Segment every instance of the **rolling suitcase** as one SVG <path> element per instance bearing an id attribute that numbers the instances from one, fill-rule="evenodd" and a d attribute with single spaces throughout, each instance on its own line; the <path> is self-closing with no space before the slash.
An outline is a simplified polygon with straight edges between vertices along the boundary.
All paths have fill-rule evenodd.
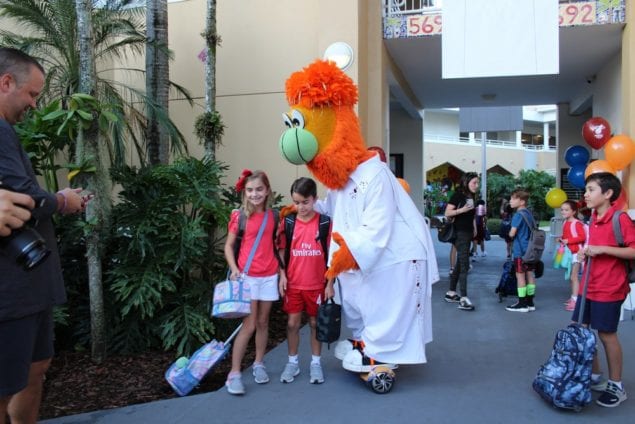
<path id="1" fill-rule="evenodd" d="M 582 326 L 588 281 L 591 262 L 589 258 L 587 262 L 584 292 L 581 301 L 577 323 L 573 323 L 557 332 L 552 351 L 548 360 L 540 368 L 533 382 L 533 388 L 543 399 L 555 407 L 573 410 L 577 412 L 592 401 L 590 388 L 593 358 L 596 350 L 596 338 L 594 334 L 589 328 Z"/>

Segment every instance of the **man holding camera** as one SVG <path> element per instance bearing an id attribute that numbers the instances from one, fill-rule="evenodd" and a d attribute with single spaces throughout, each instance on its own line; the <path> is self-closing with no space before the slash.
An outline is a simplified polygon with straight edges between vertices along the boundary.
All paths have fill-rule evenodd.
<path id="1" fill-rule="evenodd" d="M 85 200 L 79 194 L 80 189 L 65 189 L 55 194 L 46 192 L 39 185 L 27 154 L 22 147 L 12 126 L 23 118 L 26 111 L 36 107 L 36 100 L 43 88 L 45 80 L 43 67 L 31 56 L 14 49 L 0 47 L 0 179 L 4 187 L 13 192 L 0 190 L 0 264 L 0 364 L 0 424 L 4 424 L 8 413 L 12 424 L 36 422 L 41 398 L 44 375 L 50 364 L 53 353 L 53 307 L 66 301 L 59 255 L 51 217 L 55 212 L 64 214 L 82 212 Z M 29 211 L 33 218 L 25 227 L 30 226 L 43 240 L 50 254 L 30 270 L 18 263 L 4 246 L 15 242 L 13 235 L 24 230 L 15 230 L 28 218 Z M 19 211 L 20 206 L 27 207 L 24 211 Z"/>
<path id="2" fill-rule="evenodd" d="M 23 226 L 31 217 L 30 209 L 32 209 L 36 204 L 30 196 L 23 194 L 0 189 L 0 237 L 10 236 L 12 229 L 17 229 Z"/>

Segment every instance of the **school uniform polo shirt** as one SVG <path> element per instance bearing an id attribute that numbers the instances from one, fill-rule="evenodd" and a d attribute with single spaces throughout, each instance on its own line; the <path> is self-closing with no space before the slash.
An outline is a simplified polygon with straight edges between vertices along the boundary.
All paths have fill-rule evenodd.
<path id="1" fill-rule="evenodd" d="M 242 271 L 244 268 L 264 218 L 265 213 L 269 214 L 268 220 L 264 231 L 257 248 L 247 275 L 254 277 L 265 277 L 273 275 L 277 273 L 279 264 L 274 254 L 274 247 L 273 234 L 275 225 L 273 212 L 269 208 L 264 212 L 257 212 L 251 215 L 245 222 L 245 228 L 238 257 L 236 260 L 238 268 Z M 239 227 L 239 219 L 240 213 L 238 210 L 234 210 L 231 215 L 228 227 L 228 232 L 238 235 Z"/>
<path id="2" fill-rule="evenodd" d="M 623 301 L 631 289 L 628 283 L 625 261 L 614 256 L 602 254 L 594 256 L 591 261 L 591 265 L 587 298 L 591 300 L 604 302 Z M 611 206 L 602 217 L 598 217 L 597 212 L 593 211 L 591 223 L 589 227 L 589 246 L 618 246 L 613 229 L 612 218 L 616 210 L 615 206 Z M 635 248 L 635 227 L 627 214 L 623 213 L 619 220 L 625 246 Z M 579 289 L 582 294 L 586 283 L 584 276 Z"/>
<path id="3" fill-rule="evenodd" d="M 324 288 L 325 284 L 326 260 L 321 241 L 319 239 L 319 214 L 316 213 L 308 222 L 304 222 L 296 217 L 292 239 L 288 241 L 284 233 L 284 225 L 280 225 L 279 232 L 281 232 L 278 245 L 279 249 L 285 249 L 288 243 L 290 244 L 289 259 L 289 264 L 287 264 L 286 274 L 288 281 L 288 287 L 301 290 L 318 290 Z"/>

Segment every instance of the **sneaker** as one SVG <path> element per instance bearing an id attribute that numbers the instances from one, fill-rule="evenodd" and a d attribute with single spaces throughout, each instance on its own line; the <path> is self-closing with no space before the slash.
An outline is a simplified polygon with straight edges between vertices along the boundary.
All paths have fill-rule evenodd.
<path id="1" fill-rule="evenodd" d="M 352 339 L 345 340 L 339 341 L 335 347 L 334 351 L 334 355 L 338 360 L 343 360 L 347 353 L 355 349 L 359 350 L 363 350 L 364 344 L 360 339 L 360 341 Z"/>
<path id="2" fill-rule="evenodd" d="M 461 299 L 459 295 L 456 293 L 452 295 L 451 295 L 448 293 L 446 293 L 444 297 L 444 300 L 449 303 L 458 303 L 460 300 Z"/>
<path id="3" fill-rule="evenodd" d="M 515 304 L 507 306 L 506 309 L 507 311 L 516 312 L 529 312 L 529 310 L 528 306 L 523 303 L 519 302 L 518 300 Z"/>
<path id="4" fill-rule="evenodd" d="M 482 251 L 484 252 L 481 252 L 481 257 L 485 257 L 487 256 L 487 252 L 486 251 Z"/>
<path id="5" fill-rule="evenodd" d="M 527 300 L 526 305 L 529 312 L 532 312 L 536 310 L 536 308 L 534 304 L 533 299 L 531 300 Z"/>
<path id="6" fill-rule="evenodd" d="M 570 298 L 568 302 L 565 303 L 565 308 L 563 308 L 567 311 L 575 311 L 576 301 Z"/>
<path id="7" fill-rule="evenodd" d="M 616 407 L 628 398 L 627 397 L 625 390 L 621 389 L 615 384 L 612 382 L 608 382 L 606 389 L 600 396 L 597 400 L 596 403 L 601 406 L 606 407 Z"/>
<path id="8" fill-rule="evenodd" d="M 236 375 L 228 378 L 225 384 L 228 393 L 235 395 L 242 395 L 245 393 L 245 389 L 241 379 L 241 375 Z"/>
<path id="9" fill-rule="evenodd" d="M 300 373 L 299 364 L 290 362 L 288 362 L 285 366 L 280 378 L 281 383 L 290 383 L 294 381 L 294 377 Z"/>
<path id="10" fill-rule="evenodd" d="M 266 369 L 264 365 L 260 364 L 254 364 L 253 367 L 252 374 L 253 372 L 254 379 L 257 384 L 264 384 L 269 382 L 269 377 L 266 371 Z"/>
<path id="11" fill-rule="evenodd" d="M 607 380 L 603 380 L 602 378 L 598 378 L 597 380 L 591 380 L 590 389 L 593 391 L 600 392 L 604 392 L 607 388 Z"/>
<path id="12" fill-rule="evenodd" d="M 310 366 L 310 383 L 313 384 L 320 384 L 324 382 L 323 370 L 322 369 L 321 365 L 318 363 L 312 363 Z"/>
<path id="13" fill-rule="evenodd" d="M 375 366 L 380 365 L 384 366 L 391 369 L 395 369 L 399 366 L 395 364 L 389 364 L 380 362 L 370 358 L 361 352 L 357 350 L 352 350 L 344 358 L 342 363 L 342 367 L 347 370 L 355 372 L 370 372 Z"/>
<path id="14" fill-rule="evenodd" d="M 463 310 L 469 311 L 473 311 L 475 308 L 473 304 L 471 302 L 468 297 L 461 297 L 459 302 L 458 309 Z"/>

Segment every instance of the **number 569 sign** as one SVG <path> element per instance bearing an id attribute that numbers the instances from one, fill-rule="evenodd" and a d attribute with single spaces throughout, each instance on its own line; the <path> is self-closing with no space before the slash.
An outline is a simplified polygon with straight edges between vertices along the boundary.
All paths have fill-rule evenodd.
<path id="1" fill-rule="evenodd" d="M 435 14 L 433 15 L 424 15 L 408 16 L 407 25 L 408 36 L 412 36 L 414 37 L 418 36 L 437 35 L 442 33 L 442 14 Z"/>

